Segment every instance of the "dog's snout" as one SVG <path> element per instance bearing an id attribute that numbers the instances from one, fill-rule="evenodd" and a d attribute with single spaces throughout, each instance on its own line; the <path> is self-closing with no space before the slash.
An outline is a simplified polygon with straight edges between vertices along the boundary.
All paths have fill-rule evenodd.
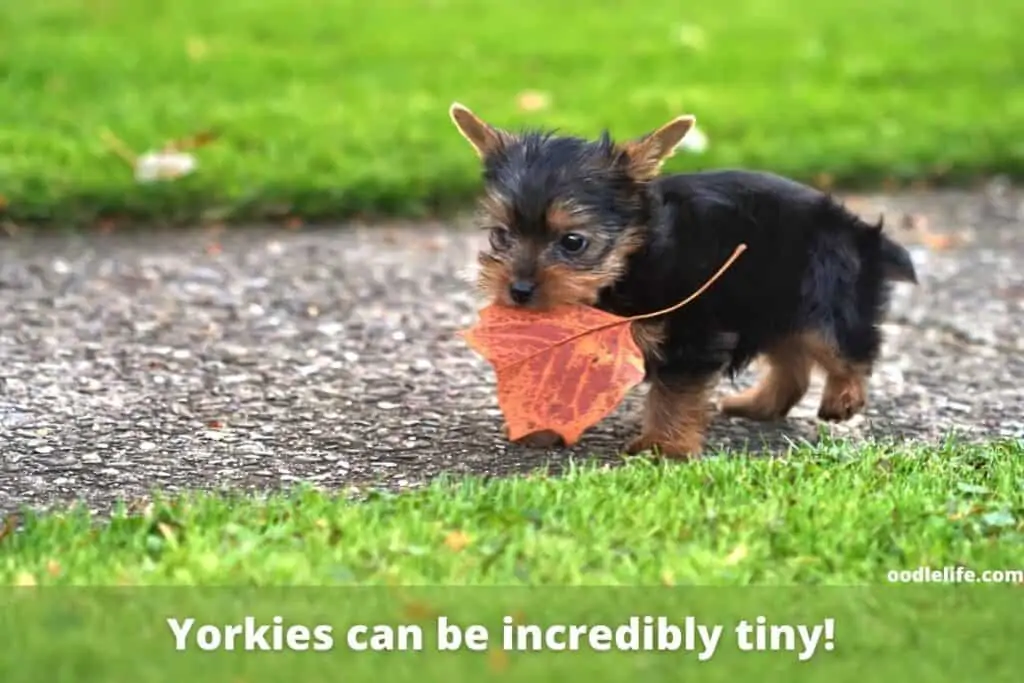
<path id="1" fill-rule="evenodd" d="M 536 289 L 535 283 L 527 280 L 515 280 L 510 284 L 509 291 L 510 296 L 513 302 L 520 305 L 528 303 L 531 299 Z"/>

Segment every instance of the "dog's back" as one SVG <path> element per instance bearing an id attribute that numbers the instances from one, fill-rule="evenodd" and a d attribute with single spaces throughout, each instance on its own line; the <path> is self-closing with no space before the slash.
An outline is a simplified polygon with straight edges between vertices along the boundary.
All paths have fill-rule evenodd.
<path id="1" fill-rule="evenodd" d="M 784 414 L 806 389 L 806 377 L 812 364 L 823 365 L 833 386 L 821 416 L 843 420 L 862 406 L 864 381 L 879 351 L 882 337 L 877 325 L 886 310 L 892 281 L 916 282 L 916 274 L 908 252 L 884 234 L 881 223 L 867 223 L 824 192 L 774 174 L 738 169 L 662 176 L 653 187 L 660 195 L 666 216 L 662 228 L 673 233 L 665 237 L 679 256 L 687 288 L 708 276 L 740 242 L 749 249 L 692 310 L 674 321 L 674 327 L 713 325 L 738 334 L 730 365 L 736 371 L 757 355 L 766 356 L 775 373 L 770 372 L 769 385 L 757 394 L 741 395 L 725 407 L 727 413 L 762 418 Z"/>

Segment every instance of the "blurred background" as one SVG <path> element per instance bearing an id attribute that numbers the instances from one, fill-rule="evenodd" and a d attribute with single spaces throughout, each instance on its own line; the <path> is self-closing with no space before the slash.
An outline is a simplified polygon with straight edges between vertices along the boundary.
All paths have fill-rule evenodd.
<path id="1" fill-rule="evenodd" d="M 36 0 L 0 5 L 0 212 L 8 222 L 86 223 L 149 220 L 184 222 L 271 220 L 337 220 L 366 215 L 421 215 L 461 207 L 477 187 L 476 158 L 448 121 L 447 108 L 456 99 L 496 125 L 553 127 L 588 136 L 608 127 L 616 138 L 638 135 L 683 112 L 697 115 L 699 132 L 669 169 L 736 166 L 770 169 L 827 187 L 961 182 L 996 173 L 1019 175 L 1024 166 L 1024 47 L 1024 2 L 991 0 L 970 9 L 946 0 L 718 0 L 708 3 L 608 0 L 373 0 Z"/>

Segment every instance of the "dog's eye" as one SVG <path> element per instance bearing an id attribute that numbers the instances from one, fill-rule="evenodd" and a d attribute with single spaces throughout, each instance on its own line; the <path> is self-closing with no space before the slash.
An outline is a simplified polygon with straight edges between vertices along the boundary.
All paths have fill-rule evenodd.
<path id="1" fill-rule="evenodd" d="M 567 233 L 561 237 L 559 243 L 562 249 L 568 253 L 578 253 L 585 249 L 587 245 L 587 240 L 584 236 L 574 233 Z"/>
<path id="2" fill-rule="evenodd" d="M 501 226 L 495 226 L 490 229 L 489 234 L 489 240 L 491 247 L 497 251 L 501 251 L 508 248 L 511 243 L 511 237 L 508 229 Z"/>

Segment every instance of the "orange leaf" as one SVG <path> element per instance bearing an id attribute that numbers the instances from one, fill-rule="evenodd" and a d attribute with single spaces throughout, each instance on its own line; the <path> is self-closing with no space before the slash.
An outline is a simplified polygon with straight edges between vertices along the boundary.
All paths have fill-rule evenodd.
<path id="1" fill-rule="evenodd" d="M 464 532 L 456 530 L 449 533 L 444 540 L 444 544 L 450 549 L 455 552 L 459 552 L 469 545 L 470 539 Z"/>
<path id="2" fill-rule="evenodd" d="M 436 619 L 441 614 L 435 607 L 425 602 L 414 600 L 410 600 L 403 603 L 402 610 L 407 620 L 414 621 L 424 621 Z"/>
<path id="3" fill-rule="evenodd" d="M 516 98 L 519 109 L 530 112 L 546 109 L 550 104 L 550 96 L 546 93 L 538 91 L 523 91 Z"/>
<path id="4" fill-rule="evenodd" d="M 0 542 L 13 535 L 17 528 L 19 518 L 12 514 L 5 517 L 0 525 Z"/>
<path id="5" fill-rule="evenodd" d="M 560 306 L 543 312 L 493 304 L 481 310 L 477 324 L 461 333 L 468 345 L 495 367 L 499 406 L 504 414 L 510 441 L 516 441 L 535 432 L 554 431 L 569 445 L 575 444 L 585 431 L 611 413 L 631 389 L 643 381 L 645 370 L 642 353 L 632 334 L 631 323 L 665 314 L 682 307 L 704 292 L 735 260 L 747 247 L 741 244 L 716 274 L 687 299 L 661 311 L 625 318 L 587 306 Z"/>

